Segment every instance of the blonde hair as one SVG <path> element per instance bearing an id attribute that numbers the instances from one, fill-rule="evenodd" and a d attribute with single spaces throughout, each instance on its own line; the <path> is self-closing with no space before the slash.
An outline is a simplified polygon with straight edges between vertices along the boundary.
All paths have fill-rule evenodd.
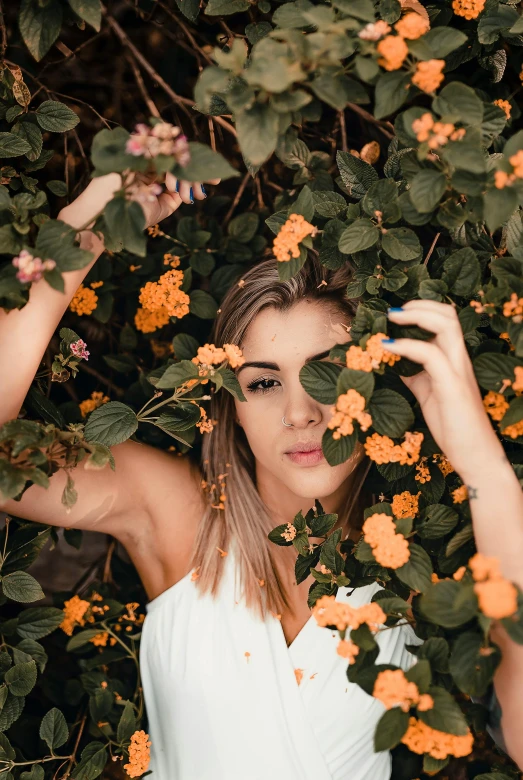
<path id="1" fill-rule="evenodd" d="M 212 432 L 203 434 L 201 471 L 206 484 L 219 486 L 220 480 L 226 481 L 224 509 L 213 508 L 207 497 L 208 506 L 197 530 L 191 562 L 198 572 L 196 583 L 201 592 L 217 594 L 223 571 L 224 560 L 217 548 L 227 552 L 232 539 L 236 541 L 239 554 L 240 581 L 246 604 L 264 618 L 267 609 L 279 614 L 290 607 L 288 592 L 278 574 L 270 548 L 274 547 L 267 534 L 275 526 L 256 488 L 254 457 L 242 428 L 237 424 L 234 400 L 228 391 L 221 390 L 211 397 L 209 417 L 218 421 Z M 313 252 L 296 276 L 286 281 L 279 281 L 277 260 L 271 258 L 256 265 L 243 275 L 243 284 L 233 286 L 224 297 L 210 336 L 210 342 L 219 345 L 230 343 L 241 346 L 250 323 L 264 309 L 271 306 L 283 312 L 305 298 L 323 302 L 352 321 L 358 302 L 346 297 L 346 289 L 354 271 L 348 263 L 338 270 L 330 270 L 320 264 Z M 355 504 L 356 495 L 347 509 L 347 516 Z M 264 603 L 262 591 L 267 595 Z"/>

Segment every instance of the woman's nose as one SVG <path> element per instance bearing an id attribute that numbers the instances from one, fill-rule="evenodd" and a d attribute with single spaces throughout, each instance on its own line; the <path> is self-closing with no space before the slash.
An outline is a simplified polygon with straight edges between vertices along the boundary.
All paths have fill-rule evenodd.
<path id="1" fill-rule="evenodd" d="M 301 392 L 298 392 L 297 396 L 289 398 L 284 410 L 284 415 L 286 422 L 292 424 L 295 428 L 300 428 L 321 422 L 325 413 L 322 409 L 321 405 L 319 404 L 301 388 Z"/>

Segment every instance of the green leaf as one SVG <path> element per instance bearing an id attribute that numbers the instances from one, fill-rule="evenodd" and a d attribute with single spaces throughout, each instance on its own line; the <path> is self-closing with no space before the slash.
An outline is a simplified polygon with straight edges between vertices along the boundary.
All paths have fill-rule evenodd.
<path id="1" fill-rule="evenodd" d="M 104 218 L 113 241 L 122 243 L 124 248 L 138 256 L 145 257 L 146 253 L 146 237 L 144 233 L 146 222 L 142 206 L 136 201 L 130 201 L 121 196 L 117 196 L 107 203 L 104 213 Z"/>
<path id="2" fill-rule="evenodd" d="M 172 344 L 175 357 L 180 360 L 187 360 L 191 361 L 196 355 L 199 347 L 199 342 L 191 334 L 181 333 L 173 337 Z"/>
<path id="3" fill-rule="evenodd" d="M 444 580 L 433 584 L 429 591 L 420 598 L 420 610 L 425 617 L 432 622 L 445 628 L 455 628 L 468 622 L 476 616 L 478 610 L 477 601 L 472 585 L 467 585 L 451 580 Z"/>
<path id="4" fill-rule="evenodd" d="M 305 220 L 310 221 L 314 215 L 314 205 L 312 193 L 309 187 L 305 185 L 300 192 L 299 196 L 290 208 L 290 213 L 295 213 L 303 216 Z"/>
<path id="5" fill-rule="evenodd" d="M 236 126 L 239 141 L 242 152 L 248 161 L 254 165 L 261 165 L 271 156 L 275 149 L 278 139 L 279 114 L 267 104 L 255 103 L 252 108 L 246 109 L 236 115 Z"/>
<path id="6" fill-rule="evenodd" d="M 514 368 L 520 364 L 520 361 L 510 355 L 506 355 L 490 352 L 481 354 L 473 360 L 473 366 L 477 382 L 482 387 L 487 390 L 498 392 L 506 378 L 511 382 L 515 381 L 515 377 Z"/>
<path id="7" fill-rule="evenodd" d="M 470 696 L 481 697 L 485 695 L 493 678 L 495 672 L 501 660 L 501 652 L 497 645 L 489 643 L 486 647 L 483 635 L 473 632 L 466 632 L 457 637 L 450 657 L 449 670 L 455 682 L 461 691 Z"/>
<path id="8" fill-rule="evenodd" d="M 429 589 L 431 585 L 431 577 L 433 570 L 431 561 L 429 556 L 421 546 L 409 542 L 410 558 L 402 567 L 396 569 L 396 575 L 401 581 L 412 589 L 423 593 Z"/>
<path id="9" fill-rule="evenodd" d="M 95 441 L 110 447 L 125 441 L 137 430 L 138 422 L 135 412 L 127 405 L 117 401 L 111 401 L 92 411 L 84 428 L 84 435 L 87 441 Z"/>
<path id="10" fill-rule="evenodd" d="M 43 6 L 36 0 L 22 0 L 18 21 L 22 37 L 30 52 L 37 61 L 42 59 L 57 39 L 61 29 L 62 21 L 62 8 L 59 2 L 52 0 Z"/>
<path id="11" fill-rule="evenodd" d="M 28 695 L 36 683 L 37 675 L 37 668 L 34 659 L 27 662 L 15 664 L 5 673 L 4 680 L 12 694 L 18 696 L 24 696 Z"/>
<path id="12" fill-rule="evenodd" d="M 447 182 L 445 174 L 438 171 L 425 169 L 418 172 L 412 181 L 409 192 L 410 197 L 418 212 L 423 213 L 430 212 L 436 207 L 447 188 Z"/>
<path id="13" fill-rule="evenodd" d="M 247 213 L 241 214 L 233 218 L 228 225 L 228 234 L 242 243 L 248 243 L 255 235 L 258 229 L 259 223 L 259 215 L 248 211 Z"/>
<path id="14" fill-rule="evenodd" d="M 198 367 L 189 359 L 182 359 L 179 363 L 173 364 L 168 366 L 163 373 L 154 383 L 157 389 L 174 389 L 178 387 L 188 380 L 198 378 Z"/>
<path id="15" fill-rule="evenodd" d="M 56 180 L 48 181 L 46 185 L 51 192 L 55 195 L 59 197 L 65 197 L 67 194 L 67 186 L 64 181 Z"/>
<path id="16" fill-rule="evenodd" d="M 52 132 L 65 132 L 74 128 L 80 120 L 76 113 L 59 101 L 48 100 L 41 103 L 36 112 L 36 118 L 40 127 L 44 130 Z"/>
<path id="17" fill-rule="evenodd" d="M 351 154 L 343 151 L 338 151 L 336 157 L 337 163 L 343 183 L 351 196 L 355 198 L 362 198 L 373 183 L 379 179 L 378 173 L 370 164 Z"/>
<path id="18" fill-rule="evenodd" d="M 343 368 L 337 380 L 337 395 L 345 394 L 350 389 L 354 389 L 369 402 L 374 391 L 375 384 L 374 373 L 361 371 L 347 368 Z"/>
<path id="19" fill-rule="evenodd" d="M 503 225 L 512 215 L 518 205 L 518 199 L 517 192 L 512 186 L 507 186 L 501 189 L 494 187 L 488 189 L 484 196 L 484 210 L 486 223 L 489 230 L 493 232 Z"/>
<path id="20" fill-rule="evenodd" d="M 315 211 L 319 215 L 326 218 L 332 218 L 336 217 L 346 210 L 347 206 L 346 200 L 341 194 L 328 191 L 314 191 L 312 195 Z"/>
<path id="21" fill-rule="evenodd" d="M 0 132 L 0 158 L 6 158 L 20 156 L 29 152 L 31 152 L 31 145 L 22 137 L 14 133 L 6 132 Z"/>
<path id="22" fill-rule="evenodd" d="M 33 576 L 26 572 L 22 571 L 16 571 L 1 578 L 3 594 L 14 601 L 26 603 L 36 601 L 45 597 L 45 595 L 39 583 Z"/>
<path id="23" fill-rule="evenodd" d="M 414 422 L 414 414 L 410 405 L 403 396 L 396 392 L 388 389 L 382 389 L 375 391 L 369 404 L 368 410 L 371 415 L 373 421 L 372 426 L 380 434 L 389 436 L 394 438 L 403 436 L 406 430 L 410 428 Z"/>
<path id="24" fill-rule="evenodd" d="M 31 149 L 30 151 L 26 152 L 26 156 L 29 160 L 34 161 L 38 159 L 42 151 L 43 140 L 41 131 L 37 125 L 30 121 L 20 121 L 13 125 L 12 132 L 16 134 L 30 145 Z"/>
<path id="25" fill-rule="evenodd" d="M 191 291 L 189 309 L 190 307 L 190 313 L 201 319 L 215 319 L 217 312 L 218 306 L 214 298 L 204 290 L 197 289 Z"/>
<path id="26" fill-rule="evenodd" d="M 63 610 L 52 607 L 34 607 L 23 610 L 18 617 L 17 633 L 24 638 L 37 640 L 53 632 L 60 624 L 63 620 L 64 615 Z"/>
<path id="27" fill-rule="evenodd" d="M 94 136 L 91 148 L 91 157 L 95 170 L 95 175 L 98 176 L 114 172 L 122 172 L 127 169 L 135 170 L 139 170 L 138 161 L 143 159 L 126 153 L 125 148 L 130 135 L 128 131 L 121 127 L 117 127 L 113 129 L 104 129 L 100 131 Z"/>
<path id="28" fill-rule="evenodd" d="M 54 751 L 66 743 L 69 737 L 69 730 L 63 713 L 57 708 L 53 707 L 43 718 L 40 726 L 39 735 L 47 744 L 50 750 Z"/>
<path id="29" fill-rule="evenodd" d="M 416 524 L 416 529 L 420 537 L 430 539 L 436 539 L 446 535 L 456 526 L 459 520 L 459 515 L 455 510 L 442 504 L 431 504 L 423 509 L 420 513 L 420 517 Z"/>
<path id="30" fill-rule="evenodd" d="M 382 248 L 392 258 L 403 261 L 409 261 L 417 258 L 421 251 L 421 247 L 418 237 L 411 229 L 404 227 L 398 228 L 389 228 L 386 232 L 382 234 Z"/>
<path id="31" fill-rule="evenodd" d="M 223 180 L 240 175 L 221 154 L 215 152 L 206 145 L 196 142 L 189 142 L 189 149 L 191 157 L 187 166 L 183 167 L 179 166 L 173 170 L 176 175 L 189 181 L 209 182 L 211 179 L 220 178 Z"/>
<path id="32" fill-rule="evenodd" d="M 377 82 L 375 90 L 375 99 L 374 118 L 381 119 L 394 113 L 404 104 L 409 97 L 409 93 L 411 85 L 411 75 L 402 71 L 381 74 Z"/>
<path id="33" fill-rule="evenodd" d="M 445 122 L 461 122 L 466 125 L 481 125 L 483 118 L 483 102 L 476 94 L 474 89 L 459 81 L 453 81 L 445 86 L 434 99 L 433 104 L 433 108 L 441 115 Z"/>
<path id="34" fill-rule="evenodd" d="M 93 741 L 88 743 L 82 752 L 80 761 L 73 770 L 71 777 L 75 780 L 95 780 L 102 772 L 107 762 L 108 757 L 106 747 L 104 744 L 98 741 Z"/>
<path id="35" fill-rule="evenodd" d="M 352 454 L 356 446 L 358 439 L 356 427 L 352 435 L 342 436 L 337 440 L 333 439 L 332 435 L 333 431 L 327 428 L 324 433 L 322 439 L 322 449 L 327 462 L 332 466 L 339 465 L 347 460 Z"/>
<path id="36" fill-rule="evenodd" d="M 409 51 L 421 60 L 442 59 L 456 49 L 463 45 L 467 40 L 467 35 L 461 31 L 448 26 L 441 26 L 433 28 L 419 38 L 413 41 L 409 41 Z"/>
<path id="37" fill-rule="evenodd" d="M 424 711 L 417 710 L 419 719 L 432 728 L 441 731 L 459 736 L 463 736 L 467 734 L 469 730 L 466 720 L 459 706 L 451 694 L 443 688 L 435 686 L 431 686 L 428 692 L 432 697 L 434 701 L 434 705 L 432 709 Z"/>
<path id="38" fill-rule="evenodd" d="M 125 705 L 118 724 L 117 731 L 117 741 L 120 743 L 128 742 L 133 734 L 137 729 L 137 721 L 134 712 L 134 707 L 132 701 L 126 701 Z"/>
<path id="39" fill-rule="evenodd" d="M 82 19 L 92 26 L 97 32 L 100 30 L 101 22 L 101 5 L 100 0 L 68 0 L 69 4 L 74 12 Z"/>
<path id="40" fill-rule="evenodd" d="M 451 292 L 459 296 L 470 296 L 476 293 L 481 281 L 481 268 L 474 250 L 470 247 L 465 247 L 453 253 L 443 263 L 444 273 L 442 277 Z"/>
<path id="41" fill-rule="evenodd" d="M 299 374 L 300 383 L 307 393 L 321 404 L 335 404 L 337 397 L 337 381 L 340 374 L 340 368 L 334 364 L 322 361 L 311 361 L 302 367 Z"/>
<path id="42" fill-rule="evenodd" d="M 393 707 L 384 713 L 378 722 L 374 734 L 374 748 L 375 752 L 390 750 L 400 743 L 402 738 L 407 730 L 409 722 L 409 713 L 404 711 L 399 707 Z"/>
<path id="43" fill-rule="evenodd" d="M 338 246 L 340 251 L 344 253 L 349 254 L 369 248 L 378 242 L 380 233 L 377 227 L 371 220 L 362 218 L 356 220 L 344 230 L 340 237 Z"/>
<path id="44" fill-rule="evenodd" d="M 250 6 L 247 0 L 209 0 L 205 10 L 206 15 L 217 15 L 224 16 L 242 12 L 247 10 Z"/>
<path id="45" fill-rule="evenodd" d="M 221 372 L 223 384 L 223 388 L 233 395 L 238 400 L 242 402 L 247 400 L 235 373 L 231 369 L 227 368 Z"/>
<path id="46" fill-rule="evenodd" d="M 75 243 L 76 230 L 64 222 L 50 219 L 43 224 L 38 233 L 35 246 L 37 254 L 43 259 L 51 258 L 55 260 L 58 268 L 62 271 L 77 270 L 83 268 L 92 260 L 93 256 L 88 250 L 80 249 Z"/>

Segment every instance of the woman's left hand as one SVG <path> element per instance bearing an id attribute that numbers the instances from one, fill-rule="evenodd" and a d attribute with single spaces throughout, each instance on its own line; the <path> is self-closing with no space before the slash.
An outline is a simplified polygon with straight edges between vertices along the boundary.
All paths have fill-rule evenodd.
<path id="1" fill-rule="evenodd" d="M 385 349 L 422 365 L 424 370 L 416 375 L 401 378 L 418 400 L 425 420 L 436 442 L 465 483 L 477 471 L 479 466 L 485 466 L 485 458 L 491 459 L 499 454 L 499 459 L 505 459 L 503 448 L 493 429 L 484 407 L 481 395 L 467 351 L 460 323 L 455 309 L 450 305 L 428 300 L 413 300 L 404 304 L 401 310 L 389 310 L 388 315 L 390 321 L 398 325 L 415 325 L 433 333 L 434 337 L 428 341 L 405 338 L 400 338 L 383 344 Z"/>

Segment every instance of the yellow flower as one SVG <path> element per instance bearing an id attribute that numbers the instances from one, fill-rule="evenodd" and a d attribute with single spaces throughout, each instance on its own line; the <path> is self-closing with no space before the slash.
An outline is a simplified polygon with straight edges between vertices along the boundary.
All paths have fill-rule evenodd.
<path id="1" fill-rule="evenodd" d="M 147 771 L 150 760 L 150 747 L 152 743 L 149 739 L 149 735 L 142 730 L 132 733 L 129 749 L 129 763 L 125 764 L 124 768 L 130 777 L 139 777 Z"/>
<path id="2" fill-rule="evenodd" d="M 100 391 L 93 391 L 90 398 L 83 401 L 79 403 L 80 410 L 83 418 L 84 417 L 95 409 L 106 403 L 110 401 L 109 397 L 105 395 Z"/>
<path id="3" fill-rule="evenodd" d="M 163 274 L 157 282 L 147 282 L 140 292 L 139 301 L 144 307 L 150 311 L 156 311 L 166 309 L 169 316 L 180 318 L 189 313 L 189 305 L 190 299 L 188 295 L 179 288 L 183 282 L 184 276 L 183 271 L 172 269 Z"/>
<path id="4" fill-rule="evenodd" d="M 408 543 L 404 535 L 396 532 L 396 527 L 392 518 L 384 513 L 376 513 L 366 519 L 362 528 L 365 541 L 371 546 L 374 557 L 379 564 L 385 567 L 396 569 L 404 565 L 410 559 L 410 551 Z"/>
<path id="5" fill-rule="evenodd" d="M 98 297 L 94 291 L 90 288 L 85 287 L 81 284 L 75 293 L 69 305 L 70 310 L 80 316 L 85 315 L 90 315 L 96 308 L 98 300 Z"/>
<path id="6" fill-rule="evenodd" d="M 421 492 L 419 492 L 415 495 L 407 491 L 401 493 L 393 496 L 391 507 L 394 515 L 397 519 L 410 518 L 414 518 L 418 511 L 418 503 Z"/>
<path id="7" fill-rule="evenodd" d="M 84 626 L 86 622 L 84 616 L 90 606 L 90 602 L 85 600 L 80 599 L 79 595 L 75 595 L 70 599 L 65 601 L 63 610 L 64 614 L 63 620 L 59 627 L 68 635 L 72 636 L 73 630 L 76 625 Z"/>
<path id="8" fill-rule="evenodd" d="M 335 440 L 339 439 L 343 436 L 352 434 L 354 430 L 353 420 L 358 420 L 362 431 L 366 431 L 372 424 L 372 418 L 368 413 L 364 412 L 366 401 L 364 397 L 355 390 L 351 388 L 345 393 L 339 396 L 335 406 L 331 407 L 332 416 L 327 425 L 329 429 L 334 430 L 332 436 Z"/>
<path id="9" fill-rule="evenodd" d="M 136 329 L 144 333 L 150 333 L 168 324 L 170 318 L 167 310 L 165 307 L 154 311 L 139 307 L 135 315 L 134 321 Z"/>
<path id="10" fill-rule="evenodd" d="M 400 668 L 396 670 L 385 670 L 379 673 L 376 678 L 372 695 L 383 703 L 387 710 L 397 706 L 406 712 L 419 701 L 420 696 L 418 688 L 416 684 L 407 680 L 404 673 Z"/>
<path id="11" fill-rule="evenodd" d="M 466 486 L 463 485 L 458 488 L 452 491 L 451 494 L 453 498 L 453 503 L 462 503 L 468 499 L 468 491 Z"/>
<path id="12" fill-rule="evenodd" d="M 499 421 L 502 419 L 509 407 L 509 404 L 503 395 L 493 391 L 489 391 L 483 400 L 483 403 L 486 411 L 494 421 Z"/>
<path id="13" fill-rule="evenodd" d="M 366 439 L 364 446 L 365 452 L 370 459 L 379 464 L 394 462 L 398 462 L 402 465 L 413 465 L 419 458 L 419 453 L 424 437 L 422 433 L 416 432 L 406 432 L 405 437 L 405 441 L 400 445 L 395 445 L 393 441 L 390 437 L 376 433 Z"/>
<path id="14" fill-rule="evenodd" d="M 471 753 L 474 740 L 470 730 L 465 736 L 457 736 L 433 729 L 414 717 L 410 717 L 409 726 L 401 741 L 413 752 L 421 755 L 427 753 L 434 758 L 443 759 L 449 756 L 462 757 Z"/>

